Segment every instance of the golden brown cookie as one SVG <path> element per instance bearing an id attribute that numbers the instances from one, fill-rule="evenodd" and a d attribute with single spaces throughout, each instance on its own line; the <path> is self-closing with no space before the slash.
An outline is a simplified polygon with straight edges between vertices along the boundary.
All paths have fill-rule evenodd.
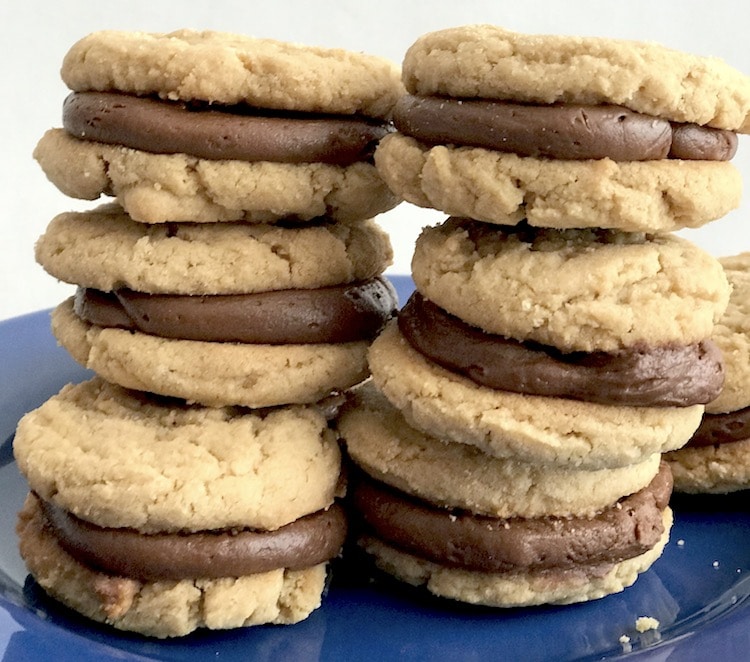
<path id="1" fill-rule="evenodd" d="M 403 61 L 403 76 L 406 88 L 410 93 L 470 98 L 513 99 L 533 103 L 551 104 L 556 103 L 619 104 L 639 112 L 681 122 L 691 122 L 750 133 L 750 79 L 718 58 L 701 57 L 676 51 L 657 44 L 597 37 L 519 34 L 494 25 L 466 25 L 424 34 L 408 50 Z"/>
<path id="2" fill-rule="evenodd" d="M 685 345 L 707 338 L 728 303 L 729 287 L 719 261 L 684 239 L 671 235 L 649 235 L 589 230 L 550 231 L 497 228 L 481 223 L 452 218 L 439 226 L 425 228 L 418 239 L 412 263 L 413 276 L 418 290 L 429 300 L 468 323 L 489 332 L 521 340 L 533 340 L 567 351 L 610 351 L 633 346 Z"/>
<path id="3" fill-rule="evenodd" d="M 349 457 L 370 476 L 399 490 L 440 507 L 460 509 L 494 517 L 590 516 L 627 494 L 635 492 L 646 486 L 658 472 L 660 459 L 658 453 L 638 463 L 610 469 L 587 470 L 500 458 L 489 455 L 471 445 L 451 442 L 427 435 L 410 426 L 401 414 L 370 382 L 357 389 L 355 398 L 337 419 L 337 427 Z"/>
<path id="4" fill-rule="evenodd" d="M 703 404 L 686 407 L 622 407 L 505 392 L 479 386 L 467 378 L 452 373 L 428 361 L 408 344 L 398 331 L 396 323 L 392 321 L 370 347 L 369 362 L 374 382 L 411 425 L 430 435 L 477 447 L 489 455 L 557 467 L 575 467 L 593 470 L 618 467 L 644 461 L 653 454 L 682 447 L 697 428 L 704 410 Z"/>

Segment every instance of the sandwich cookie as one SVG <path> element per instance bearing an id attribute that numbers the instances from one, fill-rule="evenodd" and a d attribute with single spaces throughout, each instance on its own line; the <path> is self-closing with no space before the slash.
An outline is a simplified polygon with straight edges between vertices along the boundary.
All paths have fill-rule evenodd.
<path id="1" fill-rule="evenodd" d="M 14 455 L 31 491 L 18 520 L 21 554 L 35 580 L 55 598 L 92 619 L 154 637 L 182 636 L 200 627 L 219 629 L 266 623 L 289 623 L 301 620 L 319 605 L 325 582 L 327 561 L 337 555 L 345 536 L 345 519 L 335 500 L 340 494 L 340 451 L 322 408 L 297 406 L 253 411 L 240 408 L 208 408 L 122 389 L 96 378 L 75 386 L 70 385 L 20 421 L 14 442 Z"/>
<path id="2" fill-rule="evenodd" d="M 352 510 L 358 514 L 358 542 L 383 570 L 410 584 L 424 585 L 435 594 L 467 602 L 501 607 L 573 602 L 597 598 L 628 586 L 659 557 L 671 528 L 671 512 L 667 505 L 672 484 L 670 472 L 657 453 L 640 464 L 612 470 L 582 471 L 498 459 L 463 445 L 428 436 L 410 427 L 397 410 L 369 384 L 357 390 L 355 401 L 338 417 L 338 428 L 349 455 L 362 471 L 352 476 L 349 494 Z"/>
<path id="3" fill-rule="evenodd" d="M 686 345 L 707 339 L 727 305 L 730 289 L 720 263 L 706 252 L 678 236 L 615 232 L 596 229 L 562 230 L 530 228 L 526 223 L 500 227 L 468 219 L 452 218 L 443 223 L 423 230 L 417 240 L 412 261 L 413 278 L 420 293 L 439 307 L 486 332 L 500 334 L 522 341 L 535 341 L 567 351 L 616 351 L 626 347 L 676 345 Z"/>
<path id="4" fill-rule="evenodd" d="M 652 44 L 608 39 L 520 35 L 495 26 L 478 25 L 447 29 L 422 36 L 404 56 L 402 77 L 408 94 L 394 107 L 394 123 L 399 132 L 384 138 L 376 152 L 376 164 L 390 187 L 410 203 L 505 226 L 526 219 L 530 225 L 561 228 L 596 227 L 663 232 L 702 225 L 738 206 L 741 189 L 740 173 L 729 163 L 737 148 L 737 133 L 750 132 L 750 79 L 717 59 L 695 57 Z"/>
<path id="5" fill-rule="evenodd" d="M 674 474 L 676 491 L 688 493 L 727 493 L 750 488 L 750 252 L 720 259 L 732 288 L 728 307 L 714 330 L 713 339 L 723 354 L 726 374 L 723 390 L 715 399 L 706 405 L 706 411 L 700 425 L 693 436 L 684 447 L 665 456 Z"/>
<path id="6" fill-rule="evenodd" d="M 418 239 L 412 264 L 417 291 L 370 349 L 370 365 L 375 383 L 412 424 L 426 433 L 477 446 L 486 454 L 551 465 L 594 469 L 620 467 L 684 445 L 699 424 L 705 406 L 721 392 L 724 376 L 720 352 L 707 336 L 726 305 L 729 287 L 719 263 L 681 238 L 595 230 L 539 230 L 524 225 L 501 227 L 453 217 L 440 226 L 425 229 Z"/>
<path id="7" fill-rule="evenodd" d="M 322 215 L 353 223 L 392 208 L 399 201 L 384 184 L 371 161 L 376 144 L 392 130 L 388 120 L 392 107 L 402 90 L 396 67 L 382 58 L 335 49 L 318 48 L 223 33 L 182 30 L 168 34 L 105 31 L 93 33 L 74 44 L 63 61 L 61 76 L 72 92 L 63 106 L 63 127 L 46 132 L 34 154 L 50 180 L 68 196 L 90 199 L 112 194 L 135 220 L 150 223 L 173 221 L 232 221 L 272 222 L 283 217 L 307 222 Z"/>
<path id="8" fill-rule="evenodd" d="M 106 206 L 90 212 L 61 214 L 53 220 L 36 245 L 37 260 L 53 276 L 79 286 L 76 296 L 61 304 L 53 313 L 53 331 L 63 346 L 82 364 L 120 386 L 181 398 L 212 406 L 233 405 L 264 407 L 292 403 L 310 403 L 362 381 L 368 374 L 366 353 L 370 342 L 397 307 L 393 286 L 380 276 L 393 255 L 387 235 L 369 220 L 350 226 L 332 223 L 315 223 L 297 227 L 240 223 L 148 225 L 134 222 L 116 206 Z"/>

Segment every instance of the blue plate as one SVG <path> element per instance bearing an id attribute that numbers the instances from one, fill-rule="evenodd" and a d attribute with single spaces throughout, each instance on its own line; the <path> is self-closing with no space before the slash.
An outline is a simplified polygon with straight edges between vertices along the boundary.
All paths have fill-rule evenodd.
<path id="1" fill-rule="evenodd" d="M 257 661 L 360 660 L 553 660 L 557 661 L 620 658 L 644 660 L 749 660 L 750 653 L 750 517 L 743 496 L 674 499 L 675 520 L 671 540 L 660 560 L 629 589 L 601 600 L 572 606 L 501 610 L 472 607 L 434 598 L 421 590 L 405 587 L 379 574 L 354 551 L 333 567 L 333 579 L 322 607 L 302 623 L 292 626 L 266 626 L 226 632 L 201 631 L 179 640 L 156 641 L 119 632 L 87 621 L 49 599 L 28 576 L 16 549 L 15 516 L 28 489 L 12 458 L 12 436 L 18 419 L 70 381 L 79 381 L 88 377 L 56 344 L 48 329 L 48 313 L 40 312 L 0 323 L 0 440 L 0 532 L 0 657 L 5 661 L 102 662 L 112 660 L 253 660 Z M 639 616 L 656 617 L 660 629 L 639 634 L 634 625 Z M 403 302 L 413 286 L 407 277 L 393 277 Z M 625 644 L 619 640 L 624 634 L 631 640 Z"/>

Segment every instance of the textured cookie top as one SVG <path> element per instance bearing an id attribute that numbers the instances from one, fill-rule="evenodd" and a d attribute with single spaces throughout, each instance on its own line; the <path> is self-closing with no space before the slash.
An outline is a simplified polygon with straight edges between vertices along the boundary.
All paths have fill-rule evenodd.
<path id="1" fill-rule="evenodd" d="M 83 519 L 105 527 L 131 527 L 145 532 L 239 528 L 275 529 L 302 516 L 329 506 L 333 501 L 340 470 L 340 453 L 323 414 L 312 407 L 287 407 L 264 414 L 236 408 L 204 408 L 124 390 L 98 379 L 67 387 L 20 421 L 14 441 L 14 454 L 33 491 Z"/>
<path id="2" fill-rule="evenodd" d="M 724 314 L 714 328 L 713 338 L 723 353 L 725 367 L 725 380 L 722 393 L 705 407 L 708 413 L 724 413 L 741 409 L 750 406 L 750 251 L 739 255 L 723 257 L 719 260 L 724 268 L 728 280 L 732 288 L 728 305 Z"/>
<path id="3" fill-rule="evenodd" d="M 120 91 L 140 95 L 156 95 L 173 100 L 199 100 L 222 104 L 246 103 L 258 107 L 303 111 L 348 114 L 358 113 L 376 117 L 386 117 L 402 90 L 397 66 L 379 57 L 337 49 L 316 47 L 211 31 L 179 30 L 168 34 L 118 31 L 103 31 L 92 33 L 74 44 L 64 58 L 61 73 L 64 82 L 73 90 Z"/>
<path id="4" fill-rule="evenodd" d="M 604 38 L 518 34 L 493 25 L 469 25 L 429 33 L 419 38 L 408 50 L 403 61 L 403 81 L 409 93 L 470 98 L 505 99 L 536 103 L 613 103 L 643 113 L 681 122 L 690 122 L 746 133 L 750 132 L 750 79 L 718 58 L 702 57 L 679 52 L 657 44 Z"/>
<path id="5" fill-rule="evenodd" d="M 63 213 L 54 218 L 36 244 L 36 259 L 49 273 L 63 281 L 107 291 L 123 286 L 146 293 L 209 294 L 251 292 L 297 288 L 311 288 L 369 279 L 380 274 L 391 261 L 392 251 L 387 235 L 372 220 L 353 226 L 331 223 L 292 228 L 241 223 L 203 224 L 188 223 L 149 225 L 134 222 L 116 205 L 106 205 L 92 211 Z"/>
<path id="6" fill-rule="evenodd" d="M 653 479 L 659 469 L 659 453 L 625 467 L 590 471 L 567 467 L 524 462 L 494 457 L 469 444 L 455 443 L 427 435 L 410 426 L 398 410 L 369 382 L 356 391 L 356 397 L 340 416 L 337 425 L 350 457 L 373 478 L 439 507 L 459 508 L 494 517 L 532 517 L 579 515 L 592 516 L 624 496 L 642 489 Z"/>
<path id="7" fill-rule="evenodd" d="M 534 340 L 567 351 L 616 351 L 624 347 L 688 344 L 708 338 L 727 303 L 730 290 L 719 261 L 686 240 L 670 234 L 653 236 L 592 230 L 539 230 L 504 228 L 453 217 L 440 226 L 424 229 L 417 240 L 411 268 L 417 288 L 430 301 L 470 324 L 489 332 L 521 340 Z"/>

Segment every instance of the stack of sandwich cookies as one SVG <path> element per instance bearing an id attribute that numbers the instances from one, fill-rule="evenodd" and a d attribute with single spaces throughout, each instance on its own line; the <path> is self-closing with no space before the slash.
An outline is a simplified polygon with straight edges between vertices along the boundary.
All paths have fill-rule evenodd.
<path id="1" fill-rule="evenodd" d="M 725 379 L 723 389 L 718 397 L 706 405 L 706 411 L 700 425 L 685 447 L 665 455 L 674 475 L 675 491 L 686 493 L 728 493 L 750 489 L 750 252 L 737 255 L 719 258 L 732 287 L 728 308 L 713 331 L 713 339 L 722 352 L 725 366 Z"/>
<path id="2" fill-rule="evenodd" d="M 374 156 L 385 180 L 406 200 L 453 214 L 445 223 L 422 230 L 411 263 L 416 292 L 373 344 L 369 353 L 373 382 L 384 398 L 364 390 L 357 396 L 366 404 L 345 410 L 339 424 L 348 452 L 364 475 L 351 492 L 364 527 L 360 542 L 386 572 L 445 597 L 495 606 L 564 603 L 597 598 L 632 584 L 660 555 L 670 533 L 672 476 L 661 454 L 682 447 L 698 427 L 706 405 L 720 393 L 724 377 L 721 355 L 710 335 L 728 303 L 729 286 L 720 263 L 687 241 L 664 232 L 713 221 L 738 203 L 740 181 L 731 163 L 738 130 L 748 130 L 750 82 L 721 63 L 679 55 L 661 47 L 594 39 L 520 36 L 491 26 L 472 26 L 425 35 L 407 52 L 402 75 L 409 95 L 398 102 L 393 117 L 399 132 L 384 138 Z M 703 99 L 691 82 L 709 76 L 723 79 L 732 89 Z M 652 153 L 653 133 L 660 134 L 661 146 Z M 661 94 L 651 94 L 660 79 Z"/>
<path id="3" fill-rule="evenodd" d="M 389 129 L 385 117 L 402 87 L 393 66 L 377 58 L 223 34 L 182 32 L 169 35 L 94 33 L 74 46 L 64 61 L 64 78 L 76 92 L 65 102 L 65 127 L 43 137 L 35 153 L 49 177 L 70 195 L 92 198 L 111 193 L 117 201 L 86 212 L 59 214 L 36 244 L 36 260 L 54 277 L 77 286 L 76 294 L 52 312 L 53 333 L 76 360 L 97 374 L 90 382 L 66 388 L 20 422 L 13 450 L 32 491 L 19 519 L 20 550 L 34 578 L 49 594 L 92 619 L 155 637 L 181 636 L 201 627 L 220 628 L 301 621 L 321 604 L 328 561 L 340 553 L 347 525 L 336 499 L 344 495 L 340 451 L 330 425 L 345 391 L 368 377 L 367 348 L 398 306 L 394 289 L 382 275 L 393 255 L 388 237 L 369 217 L 396 204 L 371 162 L 374 145 Z"/>

